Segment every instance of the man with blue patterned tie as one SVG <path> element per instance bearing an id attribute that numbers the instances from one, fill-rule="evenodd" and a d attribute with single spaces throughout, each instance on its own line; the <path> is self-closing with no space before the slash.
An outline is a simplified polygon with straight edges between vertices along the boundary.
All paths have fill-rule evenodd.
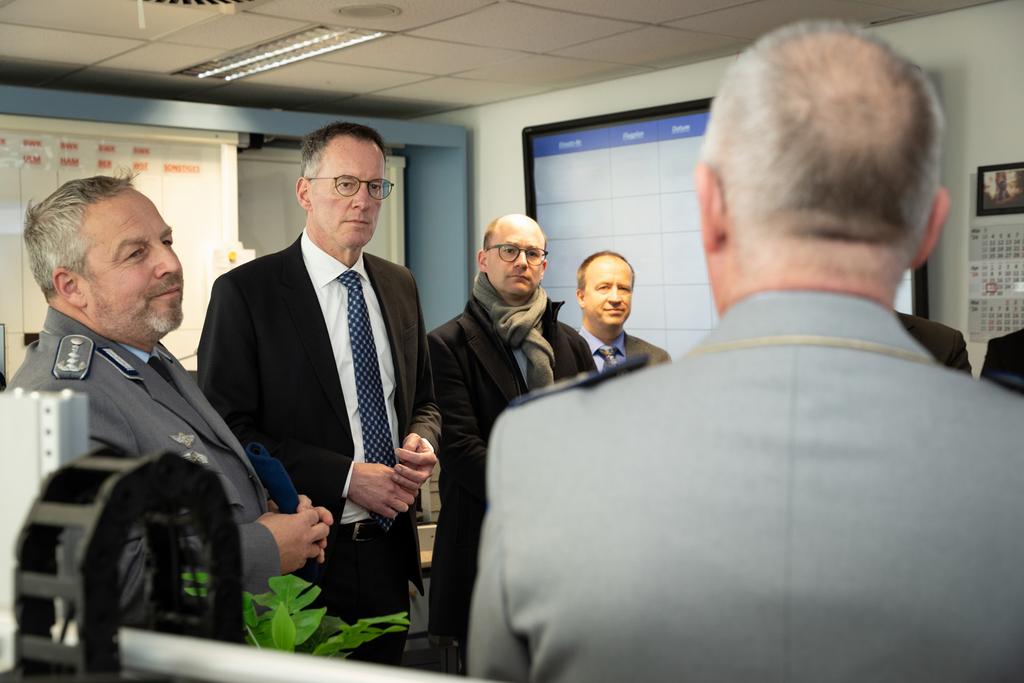
<path id="1" fill-rule="evenodd" d="M 335 514 L 322 580 L 322 604 L 345 621 L 409 610 L 409 580 L 423 591 L 413 505 L 415 495 L 436 464 L 433 445 L 439 443 L 440 419 L 434 398 L 425 334 L 415 282 L 407 269 L 361 252 L 375 231 L 380 207 L 393 187 L 384 177 L 385 147 L 377 131 L 357 124 L 336 122 L 311 133 L 303 142 L 301 175 L 295 193 L 307 216 L 304 233 L 290 247 L 235 269 L 215 282 L 199 349 L 199 384 L 243 443 L 260 441 L 284 464 L 298 487 Z M 406 635 L 392 634 L 362 646 L 352 658 L 399 665 Z"/>
<path id="2" fill-rule="evenodd" d="M 635 277 L 634 269 L 624 256 L 614 251 L 600 251 L 588 256 L 577 269 L 577 300 L 582 312 L 582 325 L 578 333 L 587 341 L 599 370 L 621 363 L 627 356 L 646 355 L 650 364 L 670 362 L 671 358 L 665 350 L 638 337 L 626 334 L 623 328 L 630 315 Z"/>

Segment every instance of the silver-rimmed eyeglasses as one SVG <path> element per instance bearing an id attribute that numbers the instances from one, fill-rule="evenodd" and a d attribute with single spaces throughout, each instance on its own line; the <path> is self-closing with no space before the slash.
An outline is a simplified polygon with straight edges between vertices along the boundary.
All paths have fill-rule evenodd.
<path id="1" fill-rule="evenodd" d="M 371 197 L 378 200 L 382 200 L 388 197 L 394 188 L 395 184 L 389 180 L 382 178 L 363 180 L 353 176 L 343 175 L 336 177 L 305 177 L 309 181 L 321 179 L 332 180 L 337 193 L 344 197 L 350 197 L 357 194 L 361 185 L 365 184 Z"/>
<path id="2" fill-rule="evenodd" d="M 534 266 L 540 265 L 549 253 L 547 250 L 533 247 L 528 247 L 524 248 L 514 244 L 506 243 L 502 243 L 487 247 L 487 250 L 496 249 L 500 258 L 504 261 L 509 262 L 515 262 L 518 258 L 520 253 L 524 253 L 528 264 Z"/>

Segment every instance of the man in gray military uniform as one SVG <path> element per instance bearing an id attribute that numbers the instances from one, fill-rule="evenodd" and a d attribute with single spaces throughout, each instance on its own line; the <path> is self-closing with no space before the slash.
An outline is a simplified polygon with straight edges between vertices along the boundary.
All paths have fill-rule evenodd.
<path id="1" fill-rule="evenodd" d="M 179 363 L 158 340 L 181 324 L 183 281 L 181 266 L 172 248 L 172 233 L 151 201 L 132 187 L 131 178 L 96 177 L 71 180 L 27 212 L 24 237 L 34 277 L 50 305 L 39 340 L 29 347 L 26 360 L 11 382 L 12 387 L 44 391 L 72 390 L 89 395 L 90 441 L 131 455 L 170 450 L 217 473 L 232 506 L 240 535 L 243 563 L 243 589 L 254 592 L 266 591 L 268 577 L 296 570 L 312 557 L 322 558 L 332 516 L 325 508 L 313 508 L 304 496 L 297 514 L 268 512 L 265 492 L 236 438 Z M 144 558 L 138 539 L 132 539 L 122 559 L 122 621 L 138 618 Z"/>
<path id="2" fill-rule="evenodd" d="M 1024 679 L 1020 634 L 1024 631 L 1024 495 L 1024 462 L 1016 429 L 1024 403 L 1008 392 L 941 368 L 891 313 L 895 292 L 905 269 L 923 262 L 936 242 L 949 209 L 948 193 L 938 185 L 942 115 L 926 74 L 871 36 L 835 23 L 792 26 L 764 37 L 729 67 L 714 102 L 696 182 L 703 243 L 720 324 L 696 349 L 673 362 L 505 410 L 490 437 L 487 476 L 488 502 L 470 626 L 470 675 L 502 680 L 561 681 L 963 681 Z"/>
<path id="3" fill-rule="evenodd" d="M 665 350 L 638 337 L 626 333 L 623 328 L 631 313 L 635 273 L 633 267 L 621 254 L 611 251 L 601 251 L 590 255 L 578 266 L 576 298 L 582 312 L 582 325 L 579 333 L 587 341 L 599 370 L 621 363 L 625 357 L 646 355 L 650 364 L 668 362 L 672 359 Z"/>

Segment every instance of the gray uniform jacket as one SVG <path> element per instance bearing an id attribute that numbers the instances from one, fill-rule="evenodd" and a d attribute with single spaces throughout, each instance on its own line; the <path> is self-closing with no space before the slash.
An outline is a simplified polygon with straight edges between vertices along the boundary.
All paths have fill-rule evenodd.
<path id="1" fill-rule="evenodd" d="M 1024 457 L 1017 428 L 1024 402 L 1009 392 L 941 367 L 904 331 L 892 311 L 859 297 L 795 292 L 756 295 L 735 305 L 701 346 L 749 339 L 751 346 L 686 357 L 583 389 L 568 391 L 503 412 L 491 436 L 487 477 L 488 501 L 469 635 L 470 675 L 501 680 L 560 681 L 747 681 L 772 682 L 1024 680 L 1021 635 L 1024 631 Z M 782 335 L 816 335 L 854 340 L 855 348 L 764 341 Z M 595 429 L 595 416 L 610 417 Z"/>
<path id="2" fill-rule="evenodd" d="M 162 345 L 157 345 L 181 394 L 143 361 L 118 344 L 104 338 L 70 318 L 50 308 L 39 340 L 28 347 L 26 360 L 10 384 L 27 390 L 56 391 L 67 389 L 88 394 L 90 435 L 92 444 L 113 447 L 131 456 L 161 451 L 179 452 L 189 460 L 205 464 L 217 473 L 233 508 L 240 535 L 243 563 L 243 589 L 256 593 L 267 591 L 267 578 L 280 574 L 280 557 L 273 536 L 265 526 L 254 521 L 266 511 L 266 494 L 236 438 L 181 365 Z M 86 337 L 95 344 L 84 379 L 56 379 L 53 372 L 60 342 L 67 335 Z M 133 605 L 141 587 L 143 557 L 139 539 L 132 539 L 124 556 L 122 605 Z"/>
<path id="3" fill-rule="evenodd" d="M 648 342 L 640 338 L 626 333 L 624 339 L 626 357 L 642 354 L 649 355 L 649 364 L 653 365 L 661 363 L 671 362 L 671 358 L 667 351 Z"/>

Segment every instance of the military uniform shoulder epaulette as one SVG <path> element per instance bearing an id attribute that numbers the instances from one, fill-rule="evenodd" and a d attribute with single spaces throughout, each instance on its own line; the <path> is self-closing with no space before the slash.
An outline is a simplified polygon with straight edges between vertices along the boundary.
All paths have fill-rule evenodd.
<path id="1" fill-rule="evenodd" d="M 622 362 L 598 372 L 592 372 L 558 382 L 552 385 L 514 398 L 510 403 L 510 407 L 520 406 L 538 399 L 580 388 L 597 386 L 613 378 L 629 373 L 647 366 L 649 358 L 648 354 L 638 354 L 633 356 L 626 357 Z"/>
<path id="2" fill-rule="evenodd" d="M 141 375 L 134 367 L 119 355 L 111 347 L 101 347 L 97 349 L 97 353 L 107 361 L 121 374 L 128 379 L 137 380 L 141 380 Z"/>
<path id="3" fill-rule="evenodd" d="M 52 371 L 53 376 L 57 379 L 66 380 L 83 380 L 89 375 L 95 345 L 93 341 L 87 337 L 77 334 L 72 334 L 63 337 L 59 343 Z"/>

